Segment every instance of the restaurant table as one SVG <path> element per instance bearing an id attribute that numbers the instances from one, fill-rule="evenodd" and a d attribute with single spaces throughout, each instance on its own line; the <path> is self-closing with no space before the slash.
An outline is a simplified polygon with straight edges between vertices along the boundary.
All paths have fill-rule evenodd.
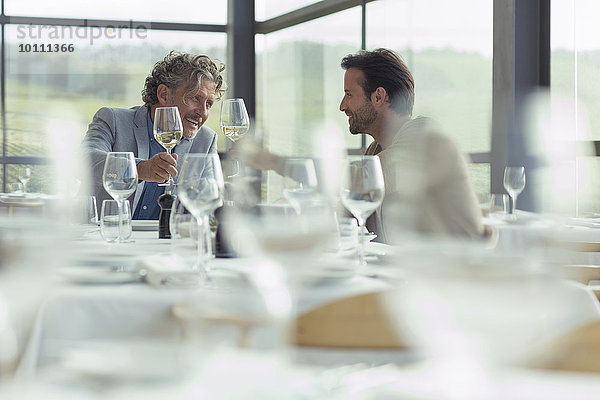
<path id="1" fill-rule="evenodd" d="M 172 339 L 181 337 L 181 325 L 174 318 L 171 311 L 173 305 L 195 300 L 200 293 L 211 296 L 211 292 L 218 296 L 220 289 L 204 289 L 196 287 L 154 287 L 125 275 L 125 283 L 114 282 L 94 284 L 93 278 L 88 283 L 78 284 L 70 281 L 73 275 L 59 273 L 51 290 L 38 315 L 27 350 L 19 369 L 20 375 L 34 375 L 37 368 L 56 363 L 67 350 L 76 343 L 88 340 L 107 339 L 153 338 Z M 71 253 L 72 263 L 83 262 L 88 257 L 86 265 L 74 267 L 79 270 L 86 268 L 91 270 L 96 267 L 105 268 L 112 265 L 129 269 L 153 253 L 167 255 L 171 250 L 171 241 L 158 239 L 156 231 L 133 231 L 132 243 L 103 243 L 98 232 L 93 232 L 74 242 L 75 249 Z M 383 281 L 362 276 L 353 276 L 342 279 L 338 282 L 309 285 L 299 293 L 296 312 L 300 313 L 324 303 L 353 295 L 389 289 L 391 285 Z M 253 261 L 243 258 L 215 258 L 209 263 L 215 268 L 236 268 Z M 64 271 L 69 272 L 69 266 Z"/>
<path id="2" fill-rule="evenodd" d="M 155 345 L 181 341 L 182 325 L 175 320 L 172 311 L 173 305 L 197 300 L 199 292 L 210 295 L 211 289 L 184 287 L 152 286 L 132 276 L 124 283 L 73 283 L 70 275 L 57 274 L 54 285 L 39 311 L 17 376 L 30 382 L 26 386 L 15 389 L 14 399 L 26 394 L 31 398 L 47 398 L 53 394 L 58 398 L 190 398 L 190 387 L 164 377 L 156 378 L 156 369 L 142 367 L 139 373 L 152 372 L 152 376 L 136 376 L 130 363 L 106 376 L 95 376 L 88 373 L 74 373 L 68 367 L 69 356 L 75 350 L 94 344 L 118 348 Z M 302 362 L 295 361 L 283 367 L 270 363 L 269 358 L 224 353 L 213 359 L 209 370 L 204 370 L 201 386 L 202 398 L 262 398 L 264 390 L 284 390 L 286 395 L 270 393 L 272 398 L 369 398 L 376 393 L 407 393 L 400 383 L 404 381 L 413 393 L 428 393 L 422 382 L 436 380 L 434 387 L 443 392 L 436 378 L 420 370 L 413 354 L 401 351 L 390 358 L 391 351 L 362 351 L 354 349 L 301 349 Z M 155 254 L 170 254 L 173 245 L 171 241 L 157 239 L 157 231 L 133 231 L 133 243 L 109 244 L 102 241 L 97 231 L 87 233 L 73 241 L 69 257 L 71 266 L 88 268 L 113 266 L 127 270 Z M 298 307 L 295 313 L 301 313 L 332 301 L 363 293 L 386 291 L 399 283 L 393 277 L 394 265 L 381 265 L 381 274 L 374 274 L 379 265 L 372 264 L 369 274 L 375 278 L 360 275 L 309 285 L 297 293 Z M 600 318 L 597 302 L 590 300 L 592 296 L 585 286 L 568 283 L 575 310 L 561 321 L 561 331 Z M 531 390 L 547 391 L 553 380 L 545 374 L 509 372 L 510 378 L 501 377 L 500 388 L 506 387 L 523 397 Z M 242 268 L 253 260 L 244 258 L 212 259 L 212 265 L 225 270 Z M 568 392 L 571 386 L 579 394 L 582 378 L 561 375 L 562 393 Z M 211 396 L 211 392 L 237 389 L 243 394 L 236 396 Z M 173 371 L 168 357 L 161 370 L 172 379 Z M 384 245 L 370 243 L 371 249 L 382 254 L 384 249 L 394 250 Z M 259 375 L 262 369 L 272 375 L 249 378 L 248 368 Z M 600 392 L 600 385 L 591 383 L 590 390 Z M 259 390 L 258 394 L 249 389 L 244 392 L 246 386 Z M 2 398 L 10 398 L 10 387 L 4 387 L 8 396 Z M 298 382 L 303 382 L 307 388 L 301 389 Z M 149 385 L 148 380 L 156 381 Z"/>
<path id="3" fill-rule="evenodd" d="M 598 244 L 596 248 L 600 249 L 600 220 L 593 218 L 559 217 L 517 210 L 516 214 L 517 220 L 509 220 L 505 218 L 493 217 L 484 217 L 484 224 L 492 228 L 496 233 L 496 249 L 511 252 L 527 252 L 533 255 L 540 256 L 543 261 L 555 264 L 573 264 L 600 265 L 600 251 L 586 251 L 584 247 L 578 248 L 573 244 L 582 243 Z"/>

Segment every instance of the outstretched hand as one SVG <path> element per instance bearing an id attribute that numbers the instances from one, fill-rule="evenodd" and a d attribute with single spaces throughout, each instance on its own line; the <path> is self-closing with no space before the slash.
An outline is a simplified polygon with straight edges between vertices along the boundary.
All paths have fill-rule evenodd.
<path id="1" fill-rule="evenodd" d="M 274 170 L 281 174 L 279 166 L 283 164 L 283 157 L 277 155 L 249 141 L 243 141 L 235 142 L 228 152 L 233 159 L 242 161 L 251 167 L 260 170 Z"/>
<path id="2" fill-rule="evenodd" d="M 169 178 L 169 174 L 173 177 L 177 175 L 176 164 L 177 166 L 177 154 L 163 152 L 155 155 L 148 160 L 140 161 L 137 165 L 138 178 L 145 181 L 161 183 L 165 181 Z"/>

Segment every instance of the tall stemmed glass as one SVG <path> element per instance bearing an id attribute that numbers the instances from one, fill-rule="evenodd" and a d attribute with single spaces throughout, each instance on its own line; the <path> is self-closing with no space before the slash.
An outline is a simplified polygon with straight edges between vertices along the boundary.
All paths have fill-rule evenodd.
<path id="1" fill-rule="evenodd" d="M 22 183 L 23 187 L 23 192 L 27 194 L 27 184 L 31 177 L 31 168 L 29 167 L 20 167 L 18 173 L 18 180 Z"/>
<path id="2" fill-rule="evenodd" d="M 134 155 L 132 152 L 109 152 L 107 154 L 103 174 L 103 185 L 105 189 L 118 203 L 119 225 L 119 244 L 125 241 L 122 234 L 123 222 L 123 217 L 124 203 L 131 194 L 135 192 L 138 178 Z"/>
<path id="3" fill-rule="evenodd" d="M 384 196 L 384 181 L 382 169 L 379 157 L 375 156 L 348 156 L 344 163 L 341 193 L 341 199 L 342 203 L 352 214 L 357 219 L 359 227 L 359 237 L 358 256 L 360 265 L 365 267 L 366 263 L 364 253 L 364 236 L 363 232 L 366 220 L 381 204 Z"/>
<path id="4" fill-rule="evenodd" d="M 289 158 L 285 160 L 284 171 L 284 184 L 283 193 L 290 204 L 300 216 L 302 209 L 310 206 L 320 195 L 318 188 L 318 181 L 315 166 L 313 160 L 309 158 Z"/>
<path id="5" fill-rule="evenodd" d="M 198 226 L 198 258 L 196 268 L 206 281 L 210 280 L 207 274 L 208 259 L 206 255 L 211 253 L 211 249 L 205 249 L 203 242 L 206 233 L 204 229 L 209 229 L 209 213 L 223 204 L 223 193 L 224 183 L 220 161 L 217 154 L 204 154 L 190 153 L 185 156 L 178 182 L 178 196 L 181 202 L 192 214 L 196 219 Z"/>
<path id="6" fill-rule="evenodd" d="M 250 123 L 248 114 L 243 98 L 235 98 L 222 100 L 220 118 L 220 126 L 224 135 L 233 142 L 235 142 L 244 136 L 249 129 Z M 236 172 L 227 178 L 238 176 L 240 172 L 239 162 L 235 159 Z"/>
<path id="7" fill-rule="evenodd" d="M 166 150 L 169 155 L 172 150 L 183 137 L 183 132 L 182 123 L 179 111 L 177 107 L 158 107 L 155 111 L 155 115 L 153 125 L 153 133 L 154 137 Z M 169 174 L 169 178 L 166 182 L 158 184 L 158 186 L 170 186 L 174 184 L 173 178 Z"/>
<path id="8" fill-rule="evenodd" d="M 506 167 L 504 171 L 504 187 L 512 199 L 511 203 L 510 214 L 514 220 L 516 217 L 515 213 L 516 207 L 517 197 L 523 190 L 525 186 L 526 182 L 525 169 L 521 166 L 517 167 Z"/>

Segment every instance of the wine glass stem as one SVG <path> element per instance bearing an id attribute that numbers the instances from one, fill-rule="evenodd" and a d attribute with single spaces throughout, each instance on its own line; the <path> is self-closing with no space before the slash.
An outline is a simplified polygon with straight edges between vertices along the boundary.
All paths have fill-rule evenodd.
<path id="1" fill-rule="evenodd" d="M 169 173 L 168 181 L 167 179 L 166 184 L 170 186 L 171 185 L 174 183 L 172 176 Z M 171 149 L 166 149 L 167 154 L 171 155 Z"/>
<path id="2" fill-rule="evenodd" d="M 208 226 L 208 215 L 204 215 L 204 216 L 197 218 L 198 230 L 197 235 L 198 235 L 197 239 L 198 243 L 197 250 L 198 251 L 197 258 L 197 268 L 203 280 L 208 281 L 209 279 L 207 272 L 208 257 L 207 257 L 205 248 L 206 246 L 206 242 L 205 238 L 206 234 L 205 230 Z"/>
<path id="3" fill-rule="evenodd" d="M 360 267 L 364 267 L 367 265 L 365 257 L 365 253 L 364 251 L 365 245 L 364 238 L 365 240 L 365 235 L 363 235 L 363 228 L 365 224 L 363 220 L 358 220 L 358 255 L 359 269 Z"/>
<path id="4" fill-rule="evenodd" d="M 511 214 L 515 214 L 517 201 L 517 194 L 515 194 L 512 196 L 511 213 Z"/>

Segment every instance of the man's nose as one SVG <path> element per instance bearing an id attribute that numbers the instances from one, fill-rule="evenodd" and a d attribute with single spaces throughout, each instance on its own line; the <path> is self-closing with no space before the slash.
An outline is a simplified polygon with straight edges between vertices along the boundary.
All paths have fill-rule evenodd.
<path id="1" fill-rule="evenodd" d="M 339 108 L 340 111 L 344 112 L 346 108 L 345 103 L 345 97 L 343 97 L 340 103 Z"/>
<path id="2" fill-rule="evenodd" d="M 209 112 L 209 108 L 206 106 L 201 106 L 196 109 L 196 113 L 202 120 L 202 122 L 206 121 L 207 117 L 208 119 Z"/>

